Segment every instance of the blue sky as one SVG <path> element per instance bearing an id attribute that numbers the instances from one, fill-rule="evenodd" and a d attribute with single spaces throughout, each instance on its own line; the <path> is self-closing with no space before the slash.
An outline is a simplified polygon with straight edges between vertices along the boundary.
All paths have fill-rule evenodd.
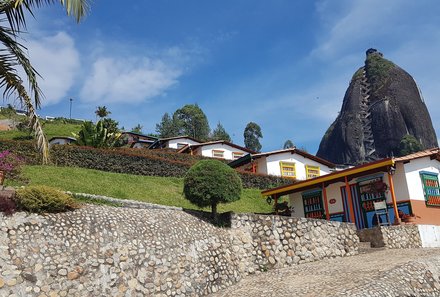
<path id="1" fill-rule="evenodd" d="M 89 16 L 78 25 L 56 5 L 39 10 L 28 24 L 29 33 L 24 36 L 31 60 L 44 79 L 40 83 L 46 97 L 40 115 L 69 117 L 69 98 L 74 98 L 72 117 L 93 120 L 95 107 L 105 105 L 112 111 L 112 117 L 128 130 L 140 122 L 145 133 L 152 132 L 164 113 L 171 113 L 185 104 L 197 103 L 207 115 L 212 129 L 220 121 L 238 145 L 243 145 L 243 129 L 251 120 L 261 125 L 263 151 L 279 149 L 288 138 L 311 153 L 316 153 L 321 138 L 341 108 L 343 97 L 352 75 L 364 62 L 366 48 L 378 48 L 388 58 L 410 73 L 416 80 L 422 91 L 436 130 L 440 129 L 440 121 L 436 115 L 440 113 L 440 54 L 440 1 L 377 0 L 267 1 L 250 0 L 194 1 L 151 0 L 132 1 L 94 0 Z"/>

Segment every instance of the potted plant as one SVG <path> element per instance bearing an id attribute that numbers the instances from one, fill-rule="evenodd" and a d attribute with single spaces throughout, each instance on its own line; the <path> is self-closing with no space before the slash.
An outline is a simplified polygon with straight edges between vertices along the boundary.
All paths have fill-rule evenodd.
<path id="1" fill-rule="evenodd" d="M 376 193 L 383 193 L 387 191 L 388 189 L 388 185 L 384 182 L 380 180 L 369 183 L 369 187 L 368 192 L 373 194 Z"/>
<path id="2" fill-rule="evenodd" d="M 403 210 L 399 210 L 398 213 L 400 218 L 402 222 L 409 224 L 411 224 L 415 222 L 417 216 L 414 214 L 407 214 L 402 211 Z"/>

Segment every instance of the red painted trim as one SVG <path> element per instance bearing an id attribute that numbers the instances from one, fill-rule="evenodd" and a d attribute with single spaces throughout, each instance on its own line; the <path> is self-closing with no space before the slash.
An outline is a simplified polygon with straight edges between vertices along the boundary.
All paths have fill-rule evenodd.
<path id="1" fill-rule="evenodd" d="M 326 216 L 326 220 L 330 220 L 329 207 L 328 209 L 327 193 L 326 188 L 324 183 L 322 183 L 322 189 L 324 201 L 324 205 Z"/>
<path id="2" fill-rule="evenodd" d="M 352 197 L 351 192 L 350 184 L 349 184 L 347 176 L 345 176 L 345 184 L 348 201 L 349 206 L 350 210 L 350 219 L 351 223 L 356 223 L 354 212 L 354 208 L 353 201 Z"/>

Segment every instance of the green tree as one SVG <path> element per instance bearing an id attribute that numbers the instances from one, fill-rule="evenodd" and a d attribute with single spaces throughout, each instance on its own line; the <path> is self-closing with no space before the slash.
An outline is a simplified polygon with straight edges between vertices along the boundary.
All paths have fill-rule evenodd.
<path id="1" fill-rule="evenodd" d="M 132 131 L 130 132 L 139 133 L 137 134 L 142 134 L 143 126 L 139 124 L 138 124 L 130 130 Z"/>
<path id="2" fill-rule="evenodd" d="M 84 122 L 78 134 L 72 133 L 77 140 L 76 142 L 78 145 L 85 146 L 98 147 L 96 148 L 110 147 L 114 146 L 119 138 L 120 134 L 118 133 L 109 133 L 107 129 L 104 126 L 103 121 L 99 121 L 96 125 L 89 121 L 88 122 Z"/>
<path id="3" fill-rule="evenodd" d="M 119 122 L 116 121 L 110 118 L 104 118 L 101 120 L 103 124 L 103 127 L 107 129 L 108 133 L 114 134 L 119 133 L 121 131 L 118 126 L 119 126 Z"/>
<path id="4" fill-rule="evenodd" d="M 26 108 L 31 126 L 37 140 L 37 146 L 43 156 L 43 163 L 47 163 L 49 153 L 47 140 L 45 136 L 40 122 L 36 113 L 36 109 L 40 107 L 43 95 L 38 84 L 37 79 L 38 74 L 32 65 L 26 53 L 27 49 L 19 43 L 22 34 L 25 33 L 26 25 L 26 16 L 30 15 L 34 17 L 34 10 L 43 6 L 51 4 L 58 1 L 50 0 L 2 0 L 0 3 L 0 17 L 3 21 L 0 27 L 0 38 L 3 48 L 0 52 L 0 86 L 4 89 L 3 96 L 6 98 L 15 97 Z M 73 15 L 78 23 L 83 18 L 88 10 L 88 0 L 60 0 L 59 3 L 63 6 L 68 15 Z M 24 73 L 25 79 L 20 78 L 20 73 Z M 26 80 L 28 83 L 29 93 L 25 86 Z"/>
<path id="5" fill-rule="evenodd" d="M 295 146 L 291 140 L 288 140 L 284 143 L 283 148 L 284 149 L 294 148 Z"/>
<path id="6" fill-rule="evenodd" d="M 251 150 L 258 152 L 260 152 L 260 151 L 262 147 L 260 143 L 259 139 L 263 137 L 260 126 L 257 124 L 253 122 L 249 122 L 246 127 L 244 131 L 244 139 L 245 147 Z"/>
<path id="7" fill-rule="evenodd" d="M 201 160 L 191 167 L 186 174 L 184 178 L 184 192 L 185 198 L 199 207 L 206 207 L 211 206 L 212 212 L 212 218 L 217 222 L 217 205 L 220 203 L 227 203 L 239 200 L 241 195 L 242 187 L 242 182 L 236 171 L 224 163 L 218 160 Z"/>
<path id="8" fill-rule="evenodd" d="M 98 106 L 96 110 L 95 109 L 95 114 L 101 119 L 105 118 L 112 113 L 107 109 L 107 107 L 105 106 Z"/>
<path id="9" fill-rule="evenodd" d="M 173 121 L 176 128 L 177 126 L 177 135 L 187 135 L 203 141 L 209 140 L 210 127 L 206 116 L 199 106 L 196 104 L 188 104 L 177 110 L 175 112 L 173 115 Z"/>
<path id="10" fill-rule="evenodd" d="M 230 142 L 231 142 L 231 140 L 230 136 L 226 131 L 222 124 L 219 121 L 216 127 L 212 132 L 211 136 L 211 140 L 224 140 Z"/>
<path id="11" fill-rule="evenodd" d="M 420 151 L 424 148 L 422 147 L 421 143 L 412 135 L 408 134 L 404 136 L 403 136 L 399 144 L 398 153 L 399 156 L 403 156 Z"/>
<path id="12" fill-rule="evenodd" d="M 165 138 L 177 136 L 178 134 L 177 130 L 178 130 L 173 120 L 168 113 L 165 113 L 162 118 L 160 123 L 156 125 L 156 131 L 159 135 L 161 138 Z"/>

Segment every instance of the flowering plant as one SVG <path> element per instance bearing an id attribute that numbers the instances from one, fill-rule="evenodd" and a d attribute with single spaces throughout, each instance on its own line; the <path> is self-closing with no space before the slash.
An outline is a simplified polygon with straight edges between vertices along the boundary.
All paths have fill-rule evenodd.
<path id="1" fill-rule="evenodd" d="M 388 190 L 388 186 L 385 182 L 381 181 L 375 181 L 371 183 L 370 182 L 368 192 L 371 193 L 382 193 L 387 191 Z"/>
<path id="2" fill-rule="evenodd" d="M 7 150 L 0 152 L 0 171 L 4 171 L 5 178 L 12 179 L 20 179 L 21 167 L 22 164 L 24 163 L 23 160 L 11 152 Z"/>

